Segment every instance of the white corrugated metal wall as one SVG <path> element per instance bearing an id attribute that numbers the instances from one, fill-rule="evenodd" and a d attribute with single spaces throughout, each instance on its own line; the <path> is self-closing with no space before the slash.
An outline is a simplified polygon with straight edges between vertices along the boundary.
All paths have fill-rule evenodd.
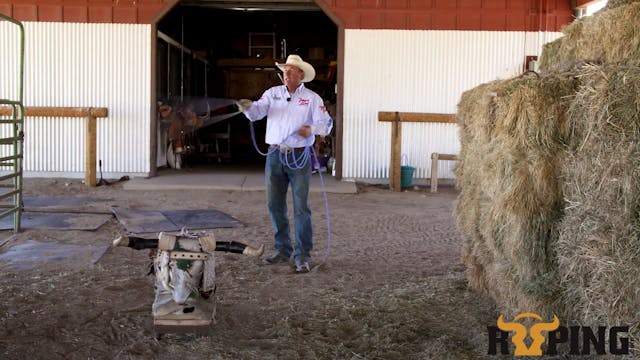
<path id="1" fill-rule="evenodd" d="M 442 31 L 376 30 L 346 30 L 345 35 L 343 114 L 343 177 L 350 179 L 388 179 L 389 175 L 391 140 L 391 124 L 378 122 L 378 111 L 389 111 L 455 114 L 462 93 L 480 84 L 497 79 L 505 79 L 522 74 L 525 55 L 540 55 L 543 44 L 559 37 L 561 33 Z M 414 179 L 429 179 L 431 166 L 430 153 L 435 152 L 457 154 L 459 150 L 459 139 L 456 124 L 402 123 L 402 151 L 411 166 L 416 167 Z M 454 163 L 450 161 L 440 161 L 438 178 L 453 178 Z"/>
<path id="2" fill-rule="evenodd" d="M 109 117 L 97 119 L 97 159 L 102 161 L 102 170 L 105 177 L 136 176 L 148 175 L 150 154 L 150 81 L 151 71 L 150 48 L 150 25 L 49 23 L 45 22 L 25 22 L 25 53 L 24 106 L 80 107 L 108 107 Z M 84 176 L 84 118 L 27 117 L 25 121 L 24 164 L 25 176 L 47 176 L 80 178 Z M 19 49 L 4 41 L 13 37 L 7 26 L 0 26 L 0 37 L 4 50 L 0 55 L 0 69 L 3 79 L 0 83 L 0 98 L 13 91 L 15 78 L 5 82 L 6 76 L 15 73 L 13 65 L 15 54 L 9 48 Z"/>
<path id="3" fill-rule="evenodd" d="M 389 177 L 390 147 L 390 124 L 377 122 L 378 111 L 454 113 L 462 92 L 488 81 L 516 76 L 521 73 L 525 55 L 540 55 L 542 44 L 560 37 L 559 33 L 377 30 L 346 30 L 345 37 L 343 112 L 343 177 L 350 179 L 385 179 Z M 145 175 L 149 174 L 150 78 L 150 25 L 43 23 L 26 22 L 25 79 L 25 105 L 32 106 L 108 107 L 110 117 L 98 120 L 98 141 L 97 156 L 102 162 L 105 176 L 116 177 L 122 174 Z M 84 119 L 27 118 L 25 125 L 25 175 L 82 177 L 84 173 Z M 457 153 L 459 149 L 457 126 L 452 124 L 420 124 L 404 123 L 403 128 L 403 152 L 411 165 L 416 167 L 416 178 L 428 178 L 430 174 L 430 156 L 432 152 Z M 9 50 L 0 54 L 0 70 L 4 77 L 0 84 L 0 98 L 12 92 L 15 62 Z M 10 49 L 13 43 L 11 31 L 3 25 L 0 29 L 0 40 Z M 453 162 L 440 163 L 441 178 L 453 178 Z"/>
<path id="4" fill-rule="evenodd" d="M 0 99 L 3 99 L 15 101 L 19 100 L 19 67 L 20 31 L 17 25 L 7 21 L 0 20 L 0 43 L 2 47 L 2 51 L 0 54 Z"/>

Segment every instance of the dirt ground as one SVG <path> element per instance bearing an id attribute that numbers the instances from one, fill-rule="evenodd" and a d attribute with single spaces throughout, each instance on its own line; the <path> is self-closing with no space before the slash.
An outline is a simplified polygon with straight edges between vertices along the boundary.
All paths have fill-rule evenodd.
<path id="1" fill-rule="evenodd" d="M 147 251 L 109 247 L 94 264 L 82 254 L 61 262 L 45 261 L 32 268 L 22 268 L 12 261 L 0 261 L 0 359 L 470 359 L 487 358 L 487 326 L 495 324 L 497 313 L 492 302 L 469 289 L 459 260 L 461 240 L 455 228 L 452 216 L 457 194 L 453 188 L 443 188 L 435 195 L 423 187 L 395 193 L 384 186 L 358 184 L 358 194 L 327 194 L 331 231 L 328 237 L 324 200 L 320 193 L 311 193 L 315 241 L 310 274 L 295 274 L 288 265 L 263 265 L 260 259 L 216 251 L 217 314 L 208 336 L 185 334 L 167 334 L 156 340 L 151 312 L 154 295 L 154 277 L 147 274 L 150 262 Z M 272 233 L 265 207 L 265 196 L 263 191 L 124 191 L 121 184 L 88 188 L 78 180 L 26 178 L 24 188 L 25 197 L 57 197 L 90 198 L 96 200 L 73 209 L 79 212 L 109 214 L 112 206 L 130 209 L 213 209 L 225 212 L 244 223 L 241 227 L 211 230 L 218 240 L 243 242 L 255 246 L 266 244 L 268 255 L 272 250 Z M 114 216 L 94 231 L 26 229 L 17 234 L 7 230 L 0 232 L 0 254 L 32 241 L 64 245 L 105 246 L 126 231 Z M 326 263 L 320 264 L 330 247 Z"/>

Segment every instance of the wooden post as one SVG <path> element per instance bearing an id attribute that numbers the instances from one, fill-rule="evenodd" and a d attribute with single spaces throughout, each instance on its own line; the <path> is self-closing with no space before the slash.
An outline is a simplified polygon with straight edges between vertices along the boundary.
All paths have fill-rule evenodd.
<path id="1" fill-rule="evenodd" d="M 439 154 L 437 153 L 432 153 L 431 158 L 432 162 L 431 163 L 431 175 L 430 184 L 431 192 L 433 193 L 437 192 L 438 170 L 438 166 Z"/>
<path id="2" fill-rule="evenodd" d="M 85 185 L 93 187 L 97 184 L 96 166 L 97 130 L 96 118 L 91 115 L 90 108 L 85 119 Z"/>
<path id="3" fill-rule="evenodd" d="M 97 118 L 103 118 L 108 116 L 108 109 L 103 107 L 102 108 L 70 107 L 24 107 L 24 117 L 81 117 L 85 118 L 85 175 L 84 179 L 87 186 L 96 186 L 97 181 L 96 170 L 96 156 L 97 128 L 96 124 Z M 0 107 L 0 115 L 11 115 L 11 109 L 7 107 Z"/>
<path id="4" fill-rule="evenodd" d="M 390 177 L 390 188 L 395 191 L 401 191 L 401 158 L 402 136 L 402 126 L 400 120 L 399 112 L 395 112 L 395 119 L 392 124 L 391 145 Z"/>

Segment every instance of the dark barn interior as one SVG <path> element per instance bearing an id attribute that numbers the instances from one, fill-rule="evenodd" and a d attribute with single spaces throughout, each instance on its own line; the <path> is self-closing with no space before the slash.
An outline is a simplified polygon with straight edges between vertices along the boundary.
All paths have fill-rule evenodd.
<path id="1" fill-rule="evenodd" d="M 288 54 L 299 54 L 316 69 L 316 79 L 305 85 L 320 94 L 327 103 L 327 107 L 335 116 L 336 86 L 337 25 L 313 2 L 308 0 L 295 1 L 239 2 L 210 0 L 206 1 L 184 1 L 179 3 L 159 21 L 156 60 L 157 97 L 159 104 L 168 103 L 175 114 L 184 114 L 187 107 L 194 111 L 196 121 L 182 120 L 187 123 L 181 128 L 184 137 L 182 163 L 191 165 L 210 164 L 256 165 L 262 163 L 263 157 L 254 149 L 249 122 L 241 113 L 230 117 L 222 115 L 235 110 L 232 101 L 245 98 L 257 100 L 268 87 L 281 84 L 275 62 L 284 62 Z M 167 152 L 167 165 L 174 167 L 167 131 L 171 120 L 162 118 L 159 111 L 159 141 L 158 154 L 160 167 Z M 256 141 L 261 151 L 265 152 L 264 139 L 265 120 L 254 123 Z M 318 150 L 330 157 L 334 141 L 329 136 Z"/>

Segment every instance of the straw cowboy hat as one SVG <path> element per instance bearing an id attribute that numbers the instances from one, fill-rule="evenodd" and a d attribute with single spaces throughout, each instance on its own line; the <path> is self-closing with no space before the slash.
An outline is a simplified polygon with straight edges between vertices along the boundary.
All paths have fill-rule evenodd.
<path id="1" fill-rule="evenodd" d="M 304 72 L 304 77 L 300 82 L 308 82 L 312 81 L 315 77 L 315 71 L 312 65 L 308 63 L 303 61 L 300 56 L 292 54 L 288 56 L 286 62 L 283 64 L 276 62 L 276 66 L 283 72 L 285 65 L 289 65 L 296 66 Z"/>

